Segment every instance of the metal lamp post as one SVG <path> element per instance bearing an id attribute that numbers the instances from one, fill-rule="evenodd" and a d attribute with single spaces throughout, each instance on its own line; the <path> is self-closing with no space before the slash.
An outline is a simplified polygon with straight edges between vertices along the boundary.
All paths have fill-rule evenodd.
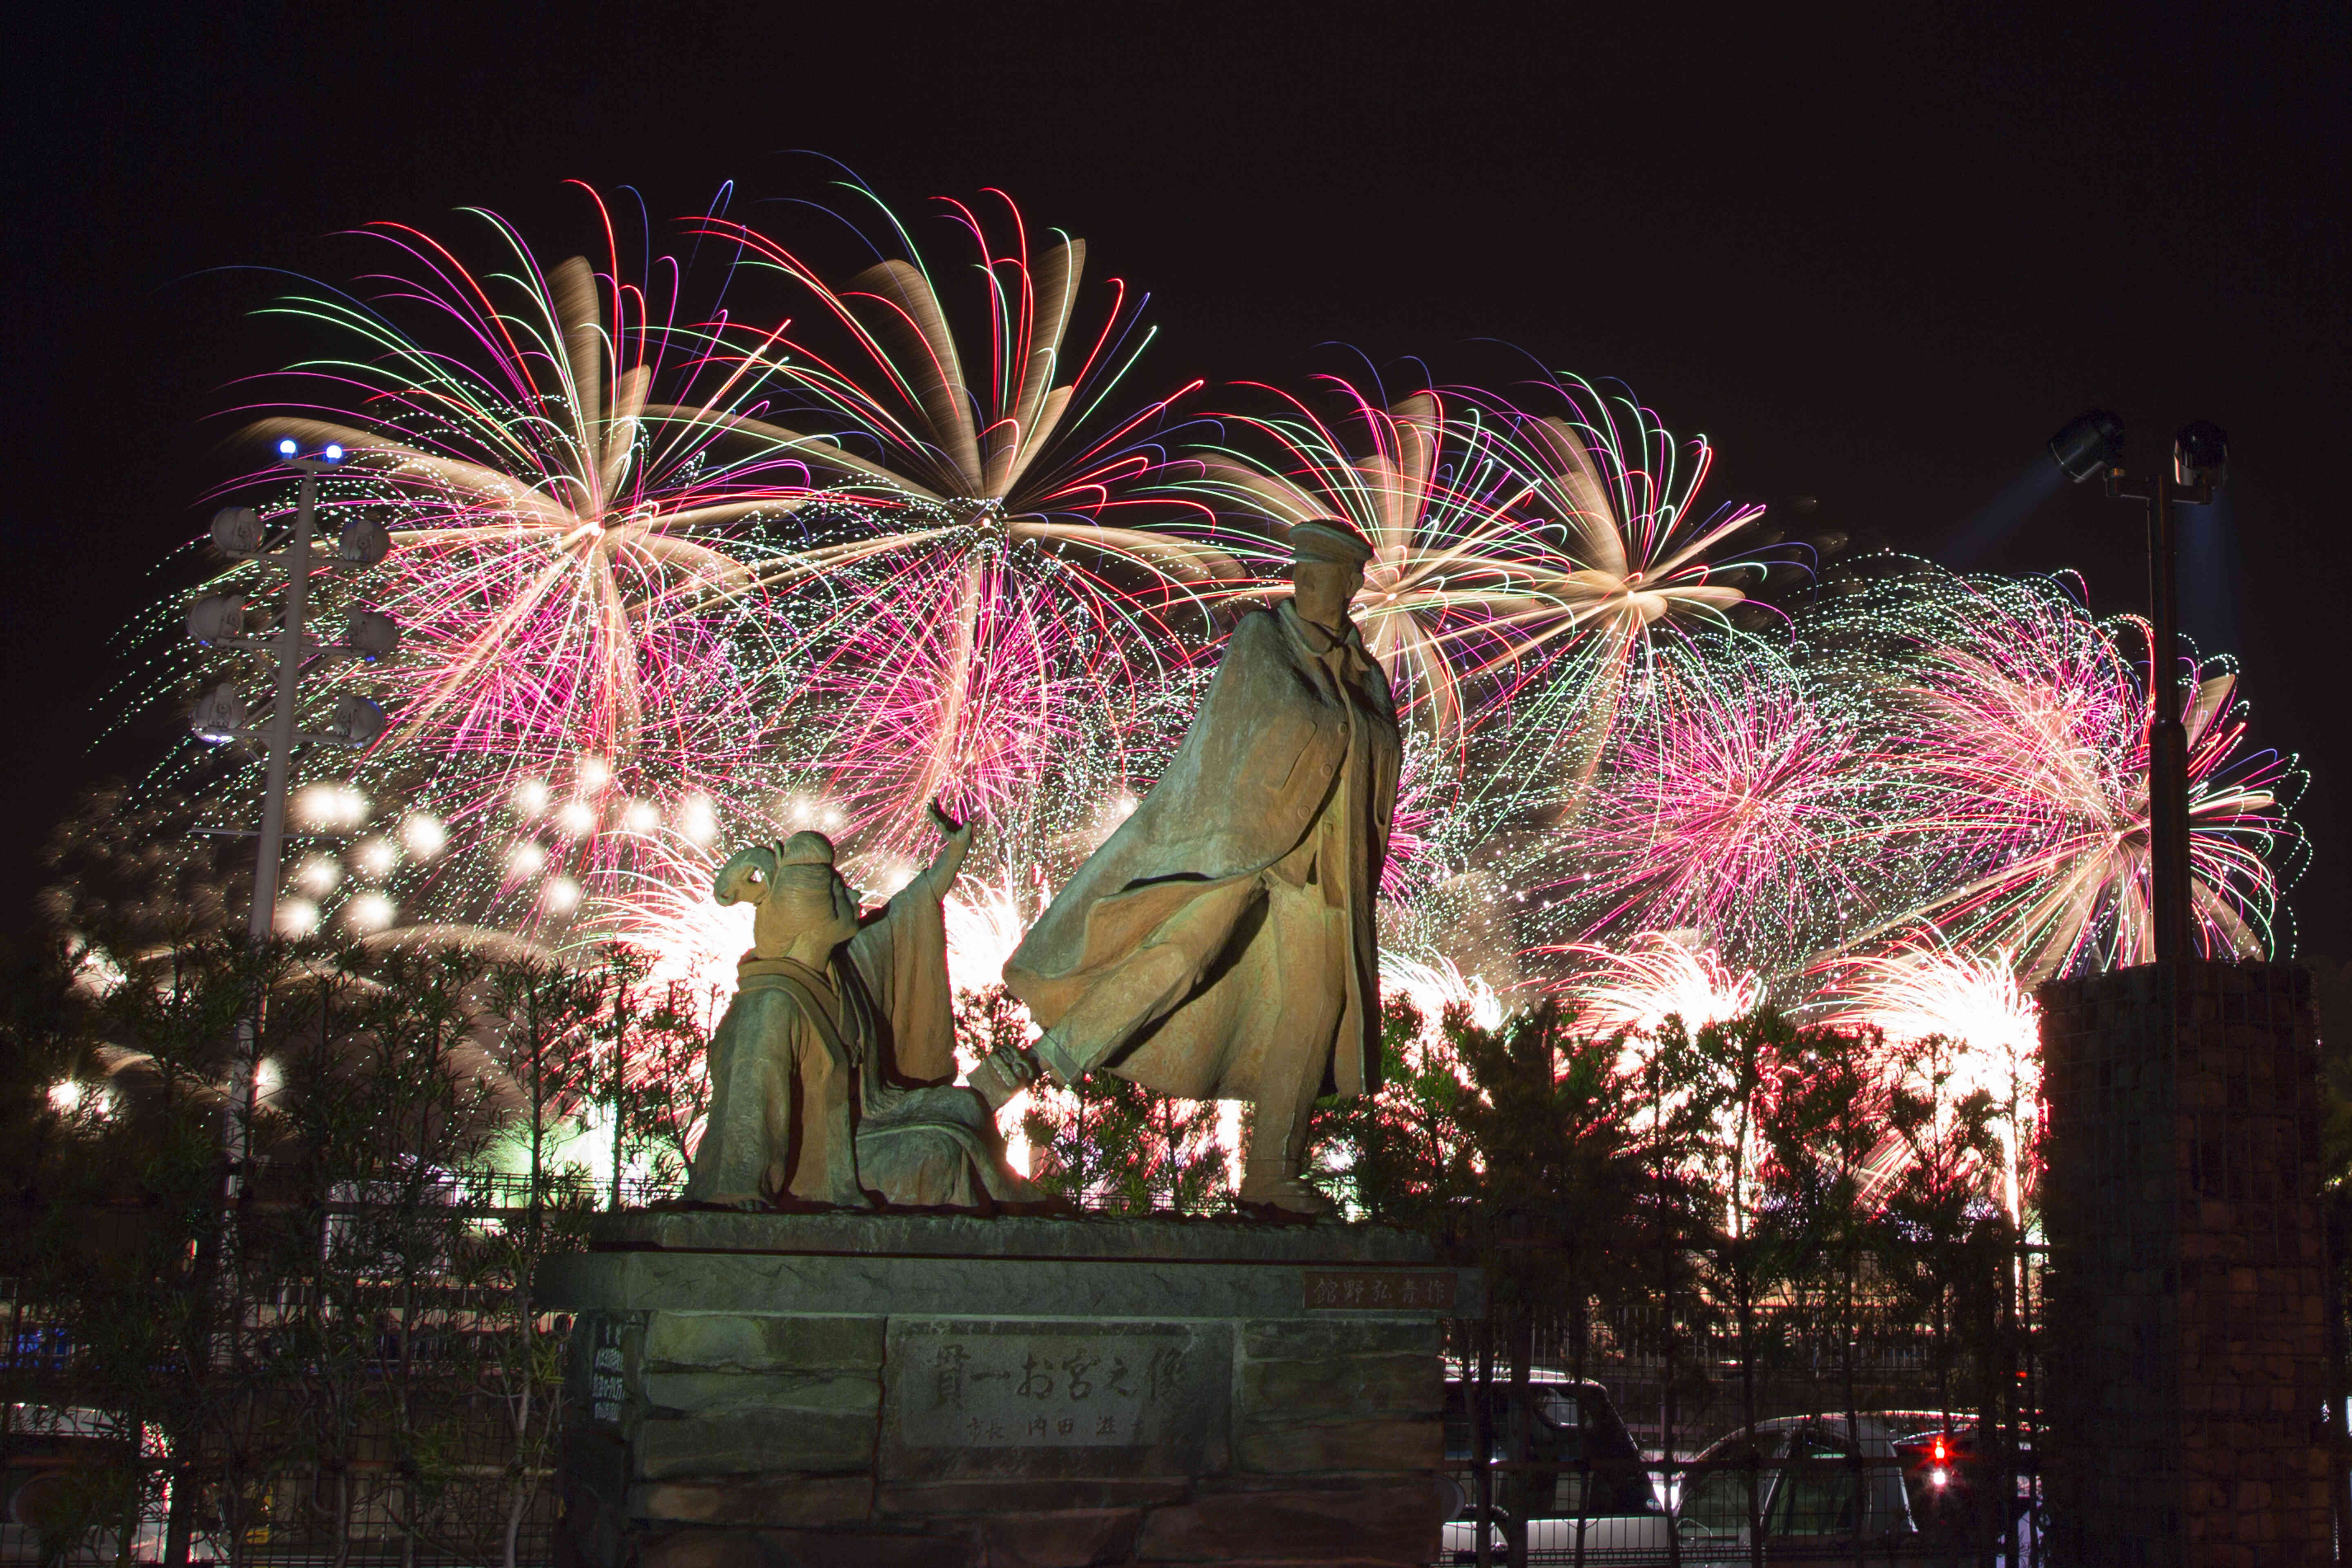
<path id="1" fill-rule="evenodd" d="M 2134 480 L 2117 460 L 2124 429 L 2118 417 L 2104 410 L 2081 415 L 2050 439 L 2049 451 L 2060 468 L 2078 483 L 2098 474 L 2108 497 L 2143 501 L 2147 508 L 2151 613 L 2148 775 L 2151 948 L 2158 963 L 2171 963 L 2192 956 L 2190 838 L 2189 830 L 2186 740 L 2178 676 L 2179 626 L 2175 505 L 2208 505 L 2227 477 L 2226 433 L 2208 420 L 2185 425 L 2175 437 L 2171 469 Z"/>
<path id="2" fill-rule="evenodd" d="M 2331 1561 L 2343 1532 L 2340 1426 L 2312 1419 L 2342 1399 L 2320 1145 L 2317 1028 L 2309 974 L 2296 965 L 2242 957 L 2220 944 L 2200 963 L 2175 565 L 2177 507 L 2209 503 L 2226 479 L 2227 438 L 2210 423 L 2189 424 L 2175 436 L 2170 469 L 2136 478 L 2119 462 L 2112 416 L 2079 419 L 2052 441 L 2052 456 L 2078 481 L 2099 474 L 2106 495 L 2146 505 L 2150 551 L 2147 942 L 2155 964 L 2046 981 L 2040 988 L 2045 1171 L 2040 1196 L 2050 1271 L 2044 1276 L 2040 1430 L 2046 1540 L 2064 1562 L 2189 1562 L 2234 1550 L 2263 1561 Z"/>

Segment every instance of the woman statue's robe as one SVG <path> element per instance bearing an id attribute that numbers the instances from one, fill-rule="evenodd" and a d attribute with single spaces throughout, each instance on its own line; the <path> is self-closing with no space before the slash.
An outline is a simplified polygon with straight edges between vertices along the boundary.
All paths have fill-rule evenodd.
<path id="1" fill-rule="evenodd" d="M 1048 1032 L 1038 1051 L 1064 1077 L 1100 1067 L 1160 1091 L 1185 1098 L 1258 1099 L 1258 1072 L 1302 1016 L 1332 1031 L 1322 1082 L 1326 1092 L 1365 1093 L 1380 1085 L 1377 899 L 1402 751 L 1388 681 L 1352 626 L 1336 637 L 1301 617 L 1287 602 L 1240 620 L 1197 717 L 1163 777 L 1053 901 L 1004 967 L 1005 984 Z M 1289 942 L 1300 910 L 1317 909 L 1315 941 Z"/>
<path id="2" fill-rule="evenodd" d="M 856 1207 L 883 1204 L 985 1210 L 999 1203 L 1035 1201 L 1034 1190 L 1005 1166 L 991 1109 L 976 1090 L 955 1085 L 953 1005 L 947 976 L 943 910 L 928 876 L 919 876 L 833 952 L 824 973 L 788 958 L 746 955 L 739 964 L 740 988 L 712 1040 L 708 1063 L 712 1091 L 705 1133 L 695 1152 L 686 1197 L 690 1201 L 760 1208 L 780 1200 Z"/>

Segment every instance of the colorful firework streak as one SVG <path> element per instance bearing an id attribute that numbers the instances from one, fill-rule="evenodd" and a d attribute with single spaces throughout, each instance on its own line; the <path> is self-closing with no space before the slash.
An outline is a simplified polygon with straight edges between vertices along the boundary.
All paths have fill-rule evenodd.
<path id="1" fill-rule="evenodd" d="M 362 232 L 391 246 L 401 269 L 366 279 L 370 300 L 327 292 L 282 300 L 272 311 L 316 320 L 354 342 L 359 357 L 310 362 L 289 374 L 300 390 L 352 406 L 309 403 L 262 417 L 243 434 L 259 443 L 341 444 L 348 467 L 333 514 L 364 507 L 390 513 L 395 552 L 369 587 L 419 646 L 389 672 L 405 747 L 445 756 L 497 756 L 517 772 L 545 770 L 584 752 L 625 771 L 648 751 L 677 769 L 730 766 L 745 740 L 740 712 L 699 713 L 727 660 L 722 646 L 744 617 L 709 615 L 708 607 L 750 587 L 751 560 L 772 552 L 755 525 L 788 512 L 809 493 L 806 466 L 765 452 L 729 461 L 704 431 L 686 431 L 648 416 L 652 393 L 704 372 L 680 323 L 682 269 L 670 257 L 649 261 L 640 281 L 625 276 L 608 210 L 597 202 L 608 248 L 602 270 L 578 256 L 544 268 L 509 224 L 482 213 L 505 250 L 500 269 L 476 274 L 447 247 L 405 226 L 377 225 Z M 413 331 L 394 314 L 422 318 Z"/>
<path id="2" fill-rule="evenodd" d="M 782 277 L 827 331 L 735 331 L 723 338 L 732 386 L 753 384 L 787 411 L 759 419 L 716 404 L 663 408 L 664 416 L 745 450 L 807 463 L 826 477 L 841 526 L 750 577 L 753 585 L 824 607 L 798 618 L 793 643 L 808 663 L 772 701 L 808 717 L 787 749 L 829 775 L 866 832 L 902 849 L 921 835 L 929 799 L 1024 824 L 1022 854 L 1045 854 L 1055 832 L 1037 817 L 1118 794 L 1157 742 L 1149 715 L 1197 655 L 1205 628 L 1197 591 L 1244 574 L 1224 552 L 1191 539 L 1115 522 L 1156 469 L 1160 452 L 1147 439 L 1167 400 L 1107 421 L 1097 417 L 1148 341 L 1116 279 L 1106 317 L 1081 354 L 1070 352 L 1087 255 L 1083 240 L 1064 237 L 1034 262 L 1025 222 L 1008 200 L 994 228 L 970 206 L 944 203 L 956 232 L 971 246 L 985 330 L 963 339 L 920 247 L 869 191 L 849 187 L 886 219 L 887 241 L 899 250 L 838 288 L 793 249 L 748 226 L 713 223 L 706 230 L 741 248 L 749 269 Z M 820 437 L 774 422 L 782 416 L 825 428 Z"/>
<path id="3" fill-rule="evenodd" d="M 1556 628 L 1572 625 L 1579 615 L 1572 590 L 1579 563 L 1561 550 L 1551 534 L 1509 510 L 1527 484 L 1499 460 L 1493 434 L 1476 406 L 1452 409 L 1437 392 L 1421 389 L 1384 409 L 1378 395 L 1338 376 L 1325 376 L 1315 390 L 1341 415 L 1328 420 L 1309 402 L 1262 385 L 1276 413 L 1214 415 L 1213 426 L 1251 441 L 1248 447 L 1201 442 L 1171 470 L 1171 491 L 1197 500 L 1223 529 L 1235 520 L 1247 531 L 1235 552 L 1259 557 L 1264 576 L 1249 589 L 1261 591 L 1286 572 L 1288 530 L 1313 518 L 1338 518 L 1353 525 L 1373 550 L 1350 613 L 1395 686 L 1403 711 L 1441 742 L 1459 749 L 1480 706 L 1468 682 L 1483 670 L 1511 671 Z"/>
<path id="4" fill-rule="evenodd" d="M 1152 774 L 1181 730 L 1173 701 L 1206 674 L 1189 668 L 1194 647 L 1149 608 L 1126 603 L 1077 563 L 1023 545 L 968 540 L 886 552 L 799 586 L 779 612 L 792 651 L 788 681 L 764 694 L 789 721 L 775 731 L 773 765 L 828 795 L 867 837 L 909 854 L 926 834 L 921 813 L 929 800 L 943 798 L 959 816 L 978 815 L 1026 856 L 1066 868 L 1072 850 L 1091 848 L 1085 824 Z"/>
<path id="5" fill-rule="evenodd" d="M 1761 637 L 1701 633 L 1671 658 L 1640 657 L 1628 685 L 1627 714 L 1601 757 L 1576 828 L 1555 840 L 1547 896 L 1550 922 L 1601 942 L 1643 931 L 1696 929 L 1737 964 L 1775 974 L 1864 925 L 1881 897 L 1875 845 L 1888 791 L 1886 769 L 1851 705 L 1808 688 L 1777 645 Z"/>
<path id="6" fill-rule="evenodd" d="M 1189 445 L 1166 484 L 1212 518 L 1211 539 L 1259 567 L 1259 579 L 1226 589 L 1235 595 L 1279 591 L 1288 530 L 1309 518 L 1338 517 L 1355 526 L 1374 550 L 1351 612 L 1398 690 L 1412 732 L 1401 815 L 1407 821 L 1382 882 L 1389 897 L 1404 900 L 1478 858 L 1496 831 L 1568 810 L 1557 781 L 1563 745 L 1593 758 L 1617 724 L 1629 666 L 1653 647 L 1652 630 L 1715 623 L 1743 596 L 1707 555 L 1757 514 L 1735 506 L 1694 527 L 1694 500 L 1710 459 L 1702 440 L 1678 469 L 1676 441 L 1630 398 L 1614 405 L 1572 378 L 1546 384 L 1570 417 L 1526 413 L 1487 395 L 1421 388 L 1391 403 L 1378 387 L 1325 375 L 1305 398 L 1255 384 L 1271 412 L 1216 414 L 1204 422 L 1217 436 Z"/>
<path id="7" fill-rule="evenodd" d="M 909 853 L 931 798 L 991 817 L 1000 866 L 1086 853 L 1087 827 L 1153 772 L 1173 704 L 1198 687 L 1190 666 L 1206 621 L 1178 624 L 1190 584 L 1239 573 L 1214 549 L 1100 521 L 1151 457 L 1127 438 L 1149 416 L 1121 423 L 1059 480 L 1041 461 L 1055 429 L 1082 432 L 1108 383 L 1087 370 L 1055 384 L 1085 251 L 1066 241 L 1031 276 L 1025 247 L 982 253 L 993 301 L 1021 300 L 991 321 L 1007 416 L 975 428 L 963 468 L 919 459 L 964 448 L 951 405 L 968 397 L 947 315 L 918 265 L 888 261 L 837 294 L 807 271 L 793 274 L 857 331 L 871 394 L 776 330 L 739 329 L 712 304 L 689 319 L 677 262 L 648 262 L 663 291 L 623 280 L 609 216 L 598 206 L 611 271 L 575 259 L 542 268 L 513 229 L 488 215 L 509 267 L 477 276 L 448 247 L 404 227 L 377 230 L 404 263 L 363 300 L 321 289 L 278 307 L 357 337 L 359 354 L 296 367 L 307 402 L 254 423 L 247 437 L 345 447 L 329 515 L 368 510 L 393 525 L 395 550 L 362 588 L 408 628 L 407 645 L 387 666 L 341 675 L 394 710 L 394 730 L 358 769 L 366 794 L 441 837 L 431 855 L 404 856 L 402 898 L 360 889 L 348 866 L 313 868 L 320 905 L 372 927 L 414 917 L 561 931 L 593 923 L 657 828 L 702 841 L 805 818 L 869 854 Z M 916 479 L 757 419 L 781 397 L 817 401 Z M 695 226 L 757 254 L 763 270 L 782 253 L 751 232 L 709 218 Z M 1095 359 L 1132 331 L 1132 313 L 1114 307 Z"/>
<path id="8" fill-rule="evenodd" d="M 1681 443 L 1631 395 L 1608 395 L 1580 377 L 1561 376 L 1535 384 L 1532 400 L 1560 410 L 1551 414 L 1495 399 L 1495 410 L 1507 428 L 1502 457 L 1526 488 L 1514 508 L 1534 529 L 1549 532 L 1577 566 L 1565 582 L 1507 611 L 1500 618 L 1509 625 L 1540 624 L 1544 638 L 1575 637 L 1572 657 L 1549 662 L 1518 731 L 1518 765 L 1565 763 L 1579 782 L 1591 776 L 1617 728 L 1638 652 L 1655 648 L 1654 632 L 1725 624 L 1726 613 L 1745 597 L 1738 581 L 1760 562 L 1719 560 L 1714 553 L 1763 515 L 1761 506 L 1731 503 L 1703 513 L 1698 500 L 1714 458 L 1704 437 Z M 1564 599 L 1576 613 L 1564 623 L 1552 617 L 1551 599 Z"/>
<path id="9" fill-rule="evenodd" d="M 1659 623 L 1690 619 L 1718 622 L 1745 595 L 1724 576 L 1745 562 L 1727 566 L 1712 553 L 1763 514 L 1761 506 L 1731 503 L 1702 514 L 1697 499 L 1713 463 L 1713 448 L 1703 437 L 1681 443 L 1631 395 L 1607 395 L 1582 378 L 1569 376 L 1538 384 L 1538 395 L 1565 412 L 1547 415 L 1507 404 L 1508 461 L 1528 489 L 1515 504 L 1538 525 L 1557 529 L 1578 567 L 1566 592 L 1577 612 L 1577 625 L 1603 630 L 1620 649 Z"/>
<path id="10" fill-rule="evenodd" d="M 1915 879 L 1927 888 L 1878 929 L 1927 922 L 1976 952 L 2011 951 L 2028 981 L 2151 960 L 2147 800 L 2148 684 L 2137 653 L 2147 645 L 2144 626 L 2134 618 L 2094 619 L 2072 580 L 1959 578 L 1924 568 L 1902 573 L 1829 607 L 1810 634 L 1841 651 L 1826 668 L 1875 699 L 1884 713 L 1878 743 L 1901 785 L 1884 859 L 1927 868 Z M 2256 957 L 2269 950 L 2281 841 L 2292 836 L 2281 794 L 2300 777 L 2291 761 L 2270 752 L 2240 757 L 2246 722 L 2228 661 L 2182 662 L 2188 739 L 2193 921 L 2198 946 L 2210 956 Z"/>
<path id="11" fill-rule="evenodd" d="M 362 517 L 385 526 L 394 546 L 383 563 L 348 581 L 348 595 L 394 616 L 404 645 L 382 662 L 330 664 L 305 672 L 302 701 L 314 713 L 355 689 L 392 710 L 392 729 L 356 765 L 329 754 L 302 760 L 321 786 L 295 795 L 297 826 L 350 835 L 373 823 L 377 833 L 301 862 L 285 916 L 291 930 L 331 917 L 362 931 L 427 922 L 436 932 L 493 925 L 561 937 L 591 891 L 656 823 L 714 835 L 737 783 L 762 760 L 766 728 L 756 690 L 776 663 L 751 569 L 782 552 L 769 528 L 809 494 L 805 467 L 768 454 L 715 454 L 709 438 L 648 419 L 649 397 L 695 387 L 705 372 L 686 312 L 690 285 L 675 258 L 648 256 L 629 268 L 610 211 L 593 203 L 604 258 L 542 264 L 510 225 L 484 213 L 497 261 L 478 270 L 451 247 L 404 225 L 362 230 L 393 262 L 347 292 L 319 286 L 268 308 L 325 330 L 343 352 L 295 365 L 241 435 L 260 447 L 289 437 L 308 450 L 338 443 L 347 456 L 321 487 L 321 532 Z M 234 767 L 214 788 L 240 816 L 250 814 L 259 769 Z M 281 522 L 289 506 L 279 473 L 266 470 L 242 481 Z M 236 567 L 205 587 L 251 590 L 269 610 L 268 585 L 251 567 Z"/>

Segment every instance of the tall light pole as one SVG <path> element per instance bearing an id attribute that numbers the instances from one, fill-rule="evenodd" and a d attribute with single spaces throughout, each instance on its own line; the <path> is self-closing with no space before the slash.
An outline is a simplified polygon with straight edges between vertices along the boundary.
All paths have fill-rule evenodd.
<path id="1" fill-rule="evenodd" d="M 225 682 L 199 702 L 191 724 L 197 736 L 212 743 L 260 741 L 266 755 L 264 795 L 248 921 L 248 940 L 257 951 L 274 937 L 292 752 L 298 744 L 322 742 L 359 751 L 373 743 L 389 721 L 382 707 L 353 693 L 339 697 L 329 727 L 316 733 L 297 731 L 298 680 L 310 657 L 379 658 L 397 646 L 398 629 L 389 617 L 365 609 L 350 612 L 347 642 L 321 647 L 307 637 L 310 579 L 319 569 L 361 569 L 381 561 L 390 545 L 382 525 L 359 516 L 344 523 L 335 549 L 318 560 L 316 519 L 319 475 L 338 467 L 344 453 L 333 445 L 309 458 L 289 438 L 278 444 L 278 466 L 298 474 L 297 502 L 291 529 L 276 551 L 265 551 L 262 522 L 251 508 L 226 508 L 212 520 L 212 538 L 223 553 L 284 574 L 286 581 L 279 626 L 268 637 L 244 637 L 245 594 L 225 593 L 201 598 L 190 608 L 190 635 L 208 645 L 268 649 L 273 668 L 271 704 L 266 726 L 247 727 L 247 706 L 233 682 Z M 263 998 L 257 992 L 241 1020 L 224 1140 L 232 1200 L 244 1184 L 257 1089 Z"/>
<path id="2" fill-rule="evenodd" d="M 2117 460 L 2124 429 L 2119 419 L 2105 411 L 2092 411 L 2071 422 L 2048 443 L 2053 460 L 2076 483 L 2099 474 L 2108 497 L 2143 501 L 2147 507 L 2151 615 L 2147 798 L 2149 827 L 2151 949 L 2158 963 L 2192 957 L 2191 856 L 2189 825 L 2186 742 L 2179 676 L 2179 606 L 2175 506 L 2181 504 L 2207 505 L 2227 477 L 2226 433 L 2208 420 L 2185 425 L 2175 437 L 2170 469 L 2134 480 Z"/>

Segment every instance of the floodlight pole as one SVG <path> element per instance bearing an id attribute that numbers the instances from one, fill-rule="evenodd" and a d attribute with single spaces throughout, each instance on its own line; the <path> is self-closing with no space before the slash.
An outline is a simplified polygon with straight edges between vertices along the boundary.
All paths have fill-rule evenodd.
<path id="1" fill-rule="evenodd" d="M 264 803 L 248 933 L 255 944 L 266 942 L 274 934 L 278 887 L 282 858 L 287 795 L 297 707 L 296 678 L 301 662 L 312 542 L 315 536 L 316 473 L 306 469 L 299 478 L 294 527 L 282 562 L 289 579 L 282 622 L 276 640 L 273 703 L 268 737 Z"/>
<path id="2" fill-rule="evenodd" d="M 284 459 L 282 466 L 300 470 L 292 532 L 278 563 L 288 577 L 284 610 L 275 644 L 273 703 L 268 733 L 265 791 L 248 923 L 249 944 L 257 952 L 274 937 L 291 756 L 296 738 L 297 680 L 303 657 L 308 590 L 316 530 L 317 475 L 327 465 L 312 459 Z M 227 1129 L 228 1197 L 235 1202 L 244 1184 L 249 1151 L 251 1120 L 257 1095 L 263 996 L 258 988 L 239 1023 L 239 1050 L 234 1069 Z"/>
<path id="3" fill-rule="evenodd" d="M 2142 500 L 2147 505 L 2151 610 L 2149 663 L 2151 714 L 2148 735 L 2148 795 L 2151 946 L 2156 963 L 2171 963 L 2192 956 L 2186 742 L 2179 674 L 2179 618 L 2175 505 L 2210 503 L 2212 488 L 2207 479 L 2184 487 L 2161 468 L 2150 480 L 2131 481 L 2120 466 L 2107 466 L 2105 490 L 2112 498 Z"/>

